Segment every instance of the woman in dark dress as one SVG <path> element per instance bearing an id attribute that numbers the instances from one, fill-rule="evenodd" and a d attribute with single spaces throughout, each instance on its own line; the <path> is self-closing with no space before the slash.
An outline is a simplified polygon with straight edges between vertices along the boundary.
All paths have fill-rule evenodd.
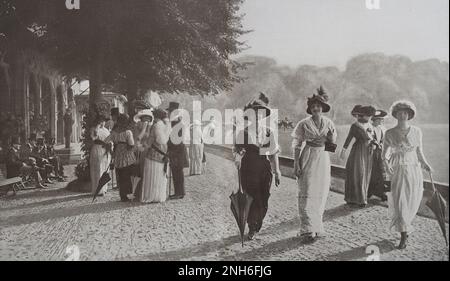
<path id="1" fill-rule="evenodd" d="M 384 117 L 387 116 L 387 112 L 381 110 L 377 110 L 375 114 L 372 118 L 373 131 L 374 135 L 373 148 L 373 162 L 370 182 L 368 192 L 368 199 L 372 196 L 376 196 L 382 200 L 380 201 L 387 201 L 387 196 L 385 193 L 386 190 L 385 185 L 385 179 L 383 163 L 382 156 L 382 152 L 385 132 L 385 128 L 383 126 Z"/>
<path id="2" fill-rule="evenodd" d="M 259 232 L 261 228 L 268 209 L 268 202 L 273 178 L 272 163 L 275 171 L 275 182 L 278 187 L 280 182 L 281 174 L 279 167 L 278 156 L 280 150 L 272 131 L 259 125 L 272 113 L 270 109 L 267 105 L 269 100 L 262 93 L 258 100 L 253 101 L 244 108 L 244 112 L 252 111 L 257 113 L 247 115 L 252 117 L 246 118 L 245 129 L 238 132 L 236 142 L 233 148 L 235 163 L 240 171 L 240 178 L 243 190 L 253 198 L 250 208 L 247 223 L 249 228 L 248 239 L 253 240 L 255 236 Z M 247 126 L 249 124 L 257 124 L 254 126 Z"/>
<path id="3" fill-rule="evenodd" d="M 373 139 L 373 127 L 369 122 L 371 117 L 375 114 L 375 108 L 368 106 L 364 106 L 356 105 L 351 114 L 358 119 L 356 123 L 352 124 L 341 154 L 341 158 L 344 159 L 346 151 L 354 137 L 355 141 L 353 145 L 347 161 L 346 167 L 345 196 L 345 200 L 349 205 L 363 207 L 367 206 L 367 194 L 370 181 L 373 159 L 373 153 L 371 148 Z"/>

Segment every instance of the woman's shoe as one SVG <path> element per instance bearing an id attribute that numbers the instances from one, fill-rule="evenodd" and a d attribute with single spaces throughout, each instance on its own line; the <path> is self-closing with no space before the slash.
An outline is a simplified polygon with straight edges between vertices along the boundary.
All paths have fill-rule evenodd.
<path id="1" fill-rule="evenodd" d="M 256 236 L 256 232 L 252 230 L 250 230 L 248 234 L 248 240 L 254 240 L 255 236 Z"/>
<path id="2" fill-rule="evenodd" d="M 317 239 L 317 235 L 314 233 L 305 233 L 300 235 L 301 241 L 304 244 L 310 244 L 314 243 Z"/>
<path id="3" fill-rule="evenodd" d="M 406 248 L 408 243 L 408 236 L 405 232 L 401 233 L 401 240 L 399 246 L 398 244 L 398 249 L 402 250 Z"/>

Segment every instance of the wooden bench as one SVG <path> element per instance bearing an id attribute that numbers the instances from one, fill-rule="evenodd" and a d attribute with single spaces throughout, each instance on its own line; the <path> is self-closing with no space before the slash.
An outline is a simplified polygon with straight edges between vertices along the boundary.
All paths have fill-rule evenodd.
<path id="1" fill-rule="evenodd" d="M 25 187 L 22 181 L 22 178 L 18 177 L 16 177 L 14 178 L 0 180 L 0 190 L 4 190 L 4 195 L 5 195 L 10 191 L 12 190 L 15 196 L 17 192 L 17 191 L 25 189 Z"/>

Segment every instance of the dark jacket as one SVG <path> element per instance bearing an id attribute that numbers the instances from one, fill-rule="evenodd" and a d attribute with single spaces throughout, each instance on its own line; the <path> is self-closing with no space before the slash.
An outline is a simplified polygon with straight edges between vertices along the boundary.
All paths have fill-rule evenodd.
<path id="1" fill-rule="evenodd" d="M 180 144 L 176 144 L 172 143 L 171 139 L 169 139 L 168 146 L 168 153 L 170 160 L 172 166 L 184 166 L 187 158 L 186 147 L 184 143 L 182 141 Z M 172 122 L 172 128 L 181 122 L 181 120 L 177 120 Z M 182 137 L 183 133 L 183 129 L 180 129 L 178 133 L 178 137 Z"/>
<path id="2" fill-rule="evenodd" d="M 7 179 L 8 178 L 20 177 L 20 170 L 23 165 L 23 162 L 20 157 L 19 151 L 12 147 L 8 149 L 6 160 Z"/>

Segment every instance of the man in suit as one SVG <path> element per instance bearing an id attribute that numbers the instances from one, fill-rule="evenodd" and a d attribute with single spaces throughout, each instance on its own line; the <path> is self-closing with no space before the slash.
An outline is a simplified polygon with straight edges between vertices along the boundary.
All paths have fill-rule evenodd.
<path id="1" fill-rule="evenodd" d="M 19 152 L 20 148 L 20 143 L 18 137 L 12 137 L 11 145 L 7 154 L 6 161 L 7 179 L 11 178 L 25 176 L 32 176 L 36 184 L 36 188 L 44 188 L 47 186 L 42 183 L 42 178 L 39 171 L 40 170 L 36 163 L 37 162 L 30 161 L 30 164 L 27 164 L 26 161 L 28 159 L 22 159 Z"/>
<path id="2" fill-rule="evenodd" d="M 183 140 L 183 130 L 182 129 L 178 130 L 174 130 L 173 133 L 178 133 L 178 137 L 182 139 L 180 143 L 174 143 L 172 134 L 168 144 L 168 153 L 170 161 L 170 165 L 173 181 L 175 194 L 169 198 L 172 199 L 180 199 L 184 198 L 185 194 L 184 173 L 184 168 L 188 165 L 187 161 L 187 156 L 188 156 L 185 144 Z M 182 122 L 182 117 L 172 114 L 176 110 L 180 109 L 180 104 L 175 102 L 170 102 L 169 107 L 167 110 L 171 121 L 172 128 L 178 125 Z"/>

